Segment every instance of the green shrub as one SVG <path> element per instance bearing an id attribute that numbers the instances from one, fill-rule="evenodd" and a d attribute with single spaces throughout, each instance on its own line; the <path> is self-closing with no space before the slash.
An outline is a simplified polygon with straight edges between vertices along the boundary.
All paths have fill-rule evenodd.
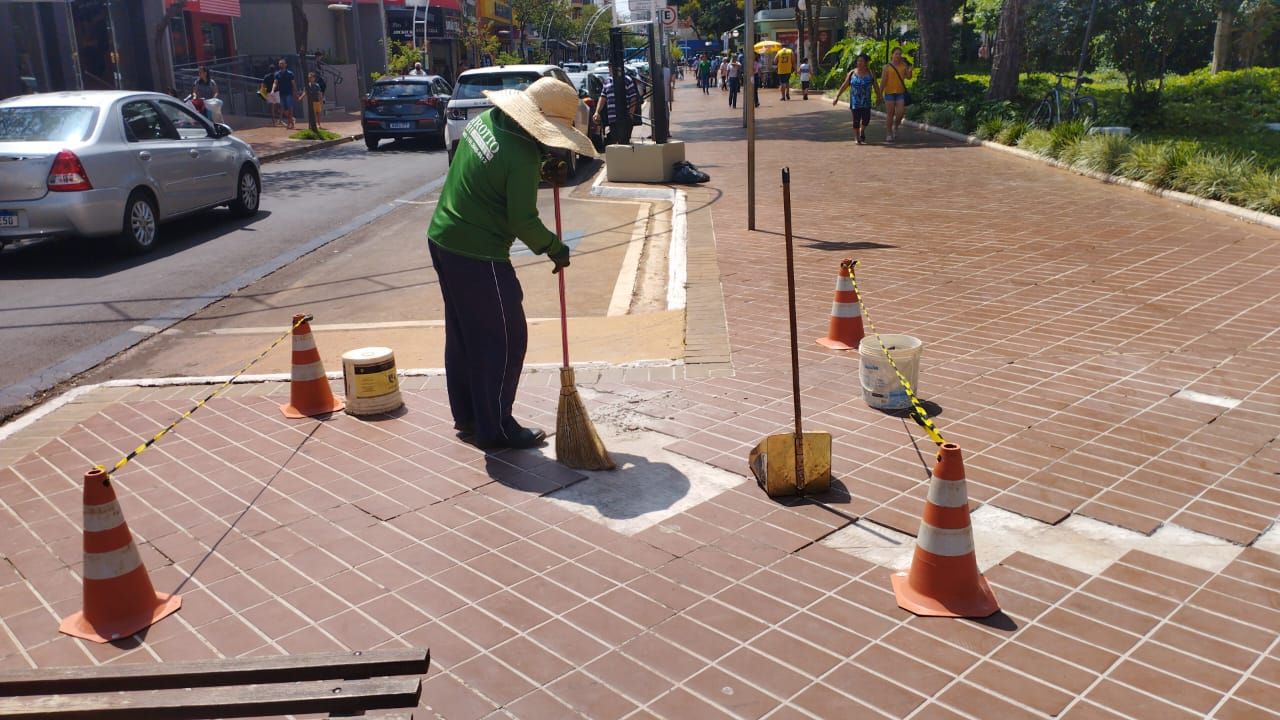
<path id="1" fill-rule="evenodd" d="M 1257 169 L 1244 176 L 1229 197 L 1229 201 L 1247 208 L 1273 214 L 1280 215 L 1280 172 Z"/>
<path id="2" fill-rule="evenodd" d="M 963 109 L 952 105 L 944 104 L 931 107 L 924 112 L 924 122 L 930 125 L 964 132 L 964 123 Z"/>
<path id="3" fill-rule="evenodd" d="M 1044 156 L 1050 156 L 1053 144 L 1053 137 L 1049 131 L 1039 128 L 1027 127 L 1017 142 L 1017 146 L 1025 150 Z"/>
<path id="4" fill-rule="evenodd" d="M 1005 127 L 1005 120 L 1000 117 L 993 117 L 980 122 L 977 127 L 975 135 L 982 140 L 996 140 L 1003 131 Z"/>
<path id="5" fill-rule="evenodd" d="M 1006 145 L 1018 145 L 1021 138 L 1028 131 L 1028 126 L 1026 122 L 1021 120 L 1017 120 L 1005 124 L 996 139 L 999 142 Z"/>
<path id="6" fill-rule="evenodd" d="M 1180 190 L 1206 198 L 1221 200 L 1234 196 L 1238 191 L 1244 178 L 1252 174 L 1255 168 L 1251 160 L 1227 153 L 1201 151 L 1192 154 L 1175 172 L 1173 186 Z"/>
<path id="7" fill-rule="evenodd" d="M 1131 141 L 1126 135 L 1104 135 L 1086 135 L 1077 145 L 1073 163 L 1078 168 L 1110 174 L 1114 172 L 1121 161 L 1130 151 Z"/>
<path id="8" fill-rule="evenodd" d="M 307 128 L 298 131 L 289 135 L 289 139 L 304 140 L 316 140 L 325 141 L 337 139 L 342 137 L 338 134 L 322 128 L 314 132 Z"/>
<path id="9" fill-rule="evenodd" d="M 1173 187 L 1176 176 L 1180 169 L 1198 150 L 1194 143 L 1179 141 L 1165 141 L 1163 142 L 1142 142 L 1132 143 L 1129 154 L 1122 158 L 1117 169 L 1119 174 L 1161 188 Z"/>
<path id="10" fill-rule="evenodd" d="M 1050 129 L 1051 141 L 1050 155 L 1064 162 L 1071 162 L 1075 147 L 1086 134 L 1089 126 L 1085 123 L 1078 121 L 1059 123 Z"/>

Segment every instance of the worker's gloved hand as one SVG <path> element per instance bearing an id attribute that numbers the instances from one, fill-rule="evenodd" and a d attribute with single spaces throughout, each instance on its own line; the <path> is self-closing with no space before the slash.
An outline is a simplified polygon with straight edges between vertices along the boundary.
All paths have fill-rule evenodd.
<path id="1" fill-rule="evenodd" d="M 540 173 L 542 180 L 550 184 L 557 186 L 563 186 L 567 183 L 569 176 L 567 163 L 562 159 L 554 157 L 548 157 L 542 162 Z"/>
<path id="2" fill-rule="evenodd" d="M 562 246 L 560 253 L 548 255 L 554 265 L 553 274 L 557 274 L 562 269 L 570 265 L 570 251 L 568 246 Z"/>

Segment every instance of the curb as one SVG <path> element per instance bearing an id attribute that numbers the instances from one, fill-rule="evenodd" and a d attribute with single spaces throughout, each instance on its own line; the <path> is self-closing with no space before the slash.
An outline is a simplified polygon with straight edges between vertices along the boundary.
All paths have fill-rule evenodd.
<path id="1" fill-rule="evenodd" d="M 332 140 L 314 142 L 310 144 L 259 156 L 259 162 L 262 164 L 291 158 L 311 151 L 323 149 L 363 139 L 363 132 L 347 136 L 343 136 Z"/>
<path id="2" fill-rule="evenodd" d="M 1201 197 L 1178 191 L 1159 188 L 1140 181 L 1091 170 L 1082 169 L 1025 150 L 995 142 L 982 140 L 973 136 L 911 120 L 904 120 L 905 125 L 967 144 L 997 150 L 1030 160 L 1036 161 L 1110 184 L 1127 187 L 1189 206 L 1224 214 L 1245 222 L 1259 225 L 1280 231 L 1280 216 L 1244 208 L 1220 201 Z M 876 112 L 881 118 L 884 113 Z"/>

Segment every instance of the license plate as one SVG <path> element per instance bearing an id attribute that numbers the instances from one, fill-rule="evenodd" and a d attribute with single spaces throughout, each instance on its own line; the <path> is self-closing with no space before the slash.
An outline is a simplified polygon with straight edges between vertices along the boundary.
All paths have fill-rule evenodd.
<path id="1" fill-rule="evenodd" d="M 412 127 L 413 123 L 409 122 L 388 122 L 388 129 L 408 129 Z"/>
<path id="2" fill-rule="evenodd" d="M 19 227 L 19 217 L 16 212 L 0 211 L 0 228 L 5 227 Z"/>

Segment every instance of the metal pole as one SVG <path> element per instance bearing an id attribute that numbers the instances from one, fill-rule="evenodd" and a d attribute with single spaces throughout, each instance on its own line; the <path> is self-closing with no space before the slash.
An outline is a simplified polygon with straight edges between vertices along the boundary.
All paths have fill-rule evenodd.
<path id="1" fill-rule="evenodd" d="M 353 31 L 355 35 L 355 40 L 354 44 L 355 48 L 357 69 L 358 76 L 357 81 L 357 91 L 363 100 L 366 79 L 364 69 L 364 61 L 362 49 L 362 37 L 360 28 L 358 4 L 356 0 L 351 0 L 350 4 L 353 21 Z"/>
<path id="2" fill-rule="evenodd" d="M 791 217 L 790 188 L 790 174 L 789 167 L 784 167 L 781 172 L 783 193 L 784 215 L 784 230 L 786 261 L 790 339 L 792 385 L 794 417 L 794 445 L 796 484 L 797 490 L 802 491 L 805 485 L 801 399 L 799 372 L 797 318 L 795 296 L 794 256 Z"/>
<path id="3" fill-rule="evenodd" d="M 755 116 L 754 107 L 756 96 L 755 75 L 752 71 L 755 61 L 754 40 L 754 24 L 755 4 L 754 0 L 746 0 L 744 4 L 745 21 L 744 26 L 744 56 L 746 60 L 744 67 L 744 124 L 747 130 L 747 222 L 748 230 L 755 230 Z"/>

